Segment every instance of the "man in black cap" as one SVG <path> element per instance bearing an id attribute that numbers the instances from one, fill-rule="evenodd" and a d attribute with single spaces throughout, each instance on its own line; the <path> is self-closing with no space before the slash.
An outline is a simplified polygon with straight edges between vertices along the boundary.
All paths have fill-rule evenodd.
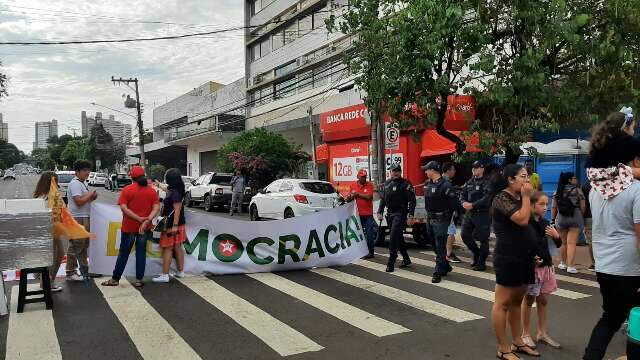
<path id="1" fill-rule="evenodd" d="M 488 182 L 484 174 L 484 164 L 479 161 L 475 161 L 472 166 L 473 177 L 464 185 L 461 194 L 461 203 L 466 212 L 463 221 L 461 235 L 464 243 L 474 255 L 472 265 L 472 269 L 476 271 L 486 271 L 486 260 L 489 254 L 489 240 L 491 224 L 491 219 L 489 211 L 491 198 L 490 198 Z M 475 243 L 480 242 L 480 247 Z"/>
<path id="2" fill-rule="evenodd" d="M 435 239 L 434 249 L 436 254 L 436 267 L 432 279 L 432 283 L 440 283 L 442 277 L 447 275 L 452 269 L 447 258 L 447 252 L 446 248 L 448 235 L 448 228 L 451 223 L 454 211 L 459 207 L 456 191 L 451 183 L 441 175 L 441 168 L 439 163 L 435 161 L 431 161 L 422 167 L 428 179 L 425 183 L 424 195 L 425 197 L 425 206 L 427 213 L 428 224 Z"/>
<path id="3" fill-rule="evenodd" d="M 398 251 L 402 254 L 403 260 L 401 268 L 408 267 L 411 263 L 406 247 L 403 234 L 404 230 L 407 225 L 412 226 L 416 202 L 415 192 L 411 183 L 401 177 L 401 166 L 398 164 L 393 164 L 390 169 L 391 171 L 391 176 L 384 184 L 384 193 L 381 199 L 377 213 L 378 220 L 382 222 L 385 206 L 387 209 L 387 223 L 390 228 L 390 244 L 389 248 L 390 254 L 386 271 L 393 273 Z"/>

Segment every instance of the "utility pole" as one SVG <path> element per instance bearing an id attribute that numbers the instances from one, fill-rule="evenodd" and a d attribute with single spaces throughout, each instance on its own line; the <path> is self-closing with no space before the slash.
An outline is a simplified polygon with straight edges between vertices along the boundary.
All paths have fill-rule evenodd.
<path id="1" fill-rule="evenodd" d="M 137 123 L 139 138 L 140 164 L 143 168 L 146 168 L 145 154 L 144 149 L 144 128 L 142 119 L 142 115 L 140 102 L 139 95 L 138 79 L 136 78 L 122 79 L 124 78 L 115 79 L 112 75 L 111 81 L 115 84 L 126 83 L 124 84 L 134 83 L 136 96 L 135 103 L 135 107 L 137 111 Z M 125 107 L 130 108 L 134 107 L 130 103 L 128 104 L 125 100 Z"/>
<path id="2" fill-rule="evenodd" d="M 68 130 L 70 130 L 73 132 L 73 136 L 75 139 L 76 135 L 76 131 L 77 131 L 81 130 L 77 128 L 68 127 Z"/>
<path id="3" fill-rule="evenodd" d="M 316 148 L 314 131 L 312 118 L 312 114 L 313 108 L 310 106 L 308 109 L 308 115 L 310 134 L 311 138 L 312 154 L 312 173 L 313 171 L 312 177 L 313 181 L 318 179 L 317 165 L 316 160 Z"/>

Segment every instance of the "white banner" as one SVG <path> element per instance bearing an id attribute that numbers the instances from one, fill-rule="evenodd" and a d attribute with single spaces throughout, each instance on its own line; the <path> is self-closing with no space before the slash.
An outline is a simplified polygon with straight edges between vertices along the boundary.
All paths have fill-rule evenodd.
<path id="1" fill-rule="evenodd" d="M 185 255 L 185 272 L 192 274 L 212 273 L 223 274 L 264 272 L 346 265 L 368 253 L 366 242 L 354 202 L 340 207 L 293 219 L 259 222 L 252 222 L 228 219 L 207 214 L 187 212 L 186 216 L 188 241 L 184 243 Z M 109 275 L 113 272 L 119 251 L 121 222 L 122 214 L 118 206 L 113 205 L 93 203 L 91 213 L 91 229 L 97 238 L 91 241 L 90 252 L 90 272 Z M 160 248 L 156 242 L 147 241 L 147 258 L 145 276 L 154 276 L 161 272 Z M 123 274 L 129 276 L 135 276 L 135 246 Z M 171 267 L 175 270 L 175 261 Z"/>

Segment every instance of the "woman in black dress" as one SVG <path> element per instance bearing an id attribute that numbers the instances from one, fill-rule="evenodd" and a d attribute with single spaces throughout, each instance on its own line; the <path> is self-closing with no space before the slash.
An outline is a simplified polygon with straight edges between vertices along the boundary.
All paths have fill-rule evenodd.
<path id="1" fill-rule="evenodd" d="M 523 353 L 532 356 L 541 356 L 538 352 L 525 345 L 521 337 L 521 323 L 520 306 L 526 294 L 529 284 L 535 283 L 534 245 L 528 230 L 528 226 L 531 215 L 530 197 L 532 193 L 532 188 L 527 171 L 521 164 L 510 164 L 504 168 L 502 174 L 497 176 L 493 188 L 496 193 L 492 204 L 493 224 L 496 240 L 494 259 L 494 266 L 496 277 L 495 299 L 492 311 L 492 321 L 496 334 L 498 345 L 497 357 L 500 359 L 513 360 L 520 358 L 513 352 Z M 511 329 L 513 344 L 509 343 L 506 333 L 507 320 Z"/>

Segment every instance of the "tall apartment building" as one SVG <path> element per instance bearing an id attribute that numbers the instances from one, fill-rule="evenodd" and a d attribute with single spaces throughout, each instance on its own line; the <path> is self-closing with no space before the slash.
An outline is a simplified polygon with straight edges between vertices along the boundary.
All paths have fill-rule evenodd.
<path id="1" fill-rule="evenodd" d="M 115 143 L 124 144 L 130 144 L 132 140 L 132 129 L 131 125 L 116 121 L 114 115 L 109 115 L 109 118 L 103 118 L 102 112 L 96 112 L 94 117 L 87 116 L 86 111 L 81 111 L 81 124 L 82 136 L 90 137 L 91 131 L 96 124 L 102 124 L 105 130 L 112 135 Z"/>
<path id="2" fill-rule="evenodd" d="M 47 122 L 35 122 L 35 140 L 33 144 L 33 149 L 47 149 L 47 141 L 50 137 L 58 135 L 58 124 L 56 119 L 51 120 L 53 121 Z"/>
<path id="3" fill-rule="evenodd" d="M 245 24 L 248 29 L 245 34 L 247 98 L 247 128 L 263 127 L 268 130 L 281 133 L 302 146 L 307 153 L 313 152 L 308 112 L 311 107 L 313 127 L 319 123 L 319 114 L 363 103 L 360 92 L 354 89 L 352 77 L 342 59 L 352 42 L 352 37 L 339 33 L 328 33 L 324 20 L 334 14 L 338 20 L 347 9 L 348 0 L 245 0 Z M 319 142 L 318 129 L 315 129 L 315 143 Z"/>
<path id="4" fill-rule="evenodd" d="M 87 117 L 86 111 L 82 111 L 81 114 L 81 132 L 82 136 L 89 137 L 91 133 L 91 129 L 96 125 L 96 121 L 95 118 L 89 117 Z"/>
<path id="5" fill-rule="evenodd" d="M 3 122 L 2 113 L 0 113 L 0 140 L 3 140 L 7 142 L 9 141 L 8 138 L 8 124 Z"/>

